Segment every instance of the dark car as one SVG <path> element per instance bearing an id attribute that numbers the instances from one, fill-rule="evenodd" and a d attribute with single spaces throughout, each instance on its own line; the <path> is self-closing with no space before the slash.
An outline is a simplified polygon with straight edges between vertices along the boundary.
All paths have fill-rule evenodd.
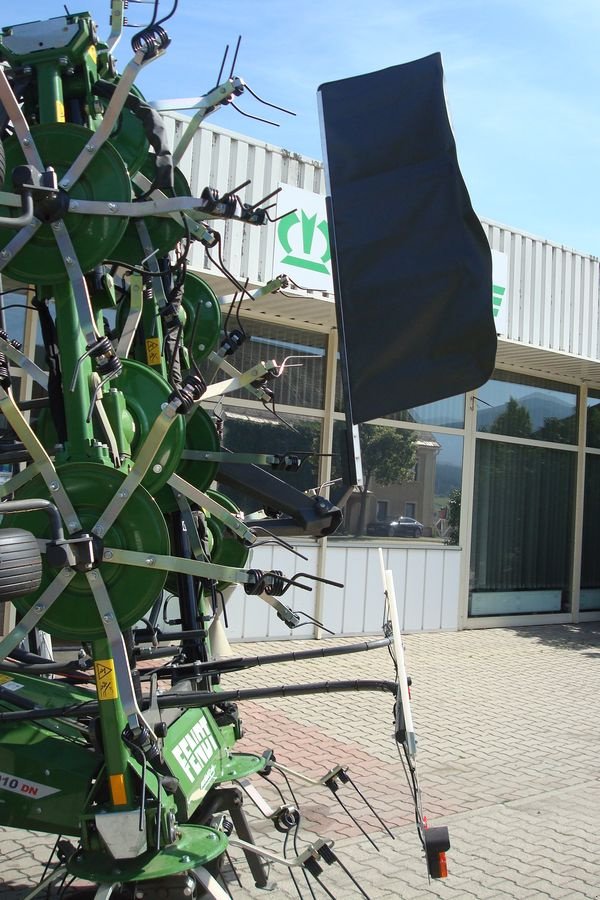
<path id="1" fill-rule="evenodd" d="M 394 537 L 396 536 L 417 538 L 422 536 L 423 532 L 423 524 L 410 517 L 399 517 L 390 521 L 377 521 L 368 523 L 367 528 L 367 535 L 372 536 L 381 536 Z"/>

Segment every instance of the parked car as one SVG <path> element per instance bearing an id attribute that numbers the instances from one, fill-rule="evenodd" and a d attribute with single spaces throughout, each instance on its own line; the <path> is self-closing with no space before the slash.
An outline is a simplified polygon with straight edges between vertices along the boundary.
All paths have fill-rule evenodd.
<path id="1" fill-rule="evenodd" d="M 378 521 L 367 523 L 367 535 L 371 536 L 404 537 L 420 538 L 423 533 L 423 525 L 414 518 L 401 516 L 390 521 Z"/>

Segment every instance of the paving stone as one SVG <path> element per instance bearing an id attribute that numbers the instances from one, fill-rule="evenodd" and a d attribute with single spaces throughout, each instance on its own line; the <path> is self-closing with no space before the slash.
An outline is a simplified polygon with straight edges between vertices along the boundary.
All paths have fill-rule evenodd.
<path id="1" fill-rule="evenodd" d="M 350 694 L 264 699 L 240 704 L 247 731 L 240 749 L 260 751 L 274 747 L 278 760 L 318 778 L 337 763 L 348 765 L 350 775 L 397 836 L 395 842 L 381 835 L 377 821 L 348 785 L 340 791 L 345 803 L 381 848 L 378 854 L 326 789 L 293 784 L 304 819 L 299 845 L 319 834 L 333 838 L 341 859 L 357 874 L 371 900 L 417 900 L 439 898 L 491 900 L 553 897 L 562 900 L 600 900 L 600 856 L 597 851 L 600 828 L 600 624 L 417 634 L 404 637 L 407 664 L 413 680 L 413 709 L 419 741 L 418 762 L 424 808 L 430 823 L 449 825 L 452 847 L 448 854 L 449 879 L 428 884 L 424 859 L 415 831 L 409 793 L 391 733 L 393 700 L 386 694 Z M 361 678 L 393 678 L 387 650 L 248 670 L 240 680 L 233 674 L 222 679 L 225 687 Z M 37 881 L 55 837 L 0 827 L 0 900 L 20 900 Z M 360 896 L 337 866 L 326 869 L 324 883 L 338 900 Z M 264 899 L 265 894 L 255 889 L 243 856 L 233 850 L 244 888 L 231 881 L 232 897 Z M 276 867 L 273 900 L 298 897 L 286 869 Z M 289 641 L 236 646 L 236 655 L 254 656 L 289 649 Z M 280 853 L 281 842 L 247 805 L 258 840 Z M 258 786 L 275 806 L 280 802 L 272 787 L 259 778 Z M 297 881 L 307 899 L 311 897 L 301 874 Z M 316 646 L 314 642 L 294 642 L 297 650 Z M 327 638 L 319 646 L 347 642 Z M 282 778 L 277 782 L 289 797 Z"/>

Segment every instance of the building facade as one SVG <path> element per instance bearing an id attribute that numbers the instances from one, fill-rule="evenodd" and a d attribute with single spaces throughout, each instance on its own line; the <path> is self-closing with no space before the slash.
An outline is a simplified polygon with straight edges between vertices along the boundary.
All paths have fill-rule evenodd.
<path id="1" fill-rule="evenodd" d="M 600 617 L 600 564 L 597 560 L 597 502 L 600 492 L 600 261 L 543 239 L 482 220 L 494 257 L 493 301 L 499 340 L 496 370 L 491 380 L 476 392 L 405 411 L 371 423 L 413 448 L 413 464 L 395 484 L 374 476 L 370 483 L 364 522 L 385 522 L 407 515 L 423 525 L 421 536 L 356 534 L 360 496 L 352 497 L 342 533 L 319 542 L 299 541 L 302 569 L 346 584 L 345 590 L 322 585 L 311 594 L 288 592 L 285 600 L 340 635 L 376 632 L 381 628 L 382 591 L 378 548 L 383 547 L 387 567 L 393 569 L 404 629 L 413 630 L 577 621 Z M 196 243 L 191 267 L 211 284 L 250 337 L 234 362 L 242 370 L 260 360 L 302 356 L 277 387 L 277 420 L 256 401 L 236 395 L 220 408 L 229 449 L 295 450 L 316 449 L 322 454 L 304 466 L 297 482 L 304 489 L 322 486 L 337 476 L 336 432 L 343 420 L 334 302 L 330 292 L 310 286 L 292 265 L 295 286 L 252 302 L 245 297 L 231 303 L 235 290 L 202 247 Z M 297 189 L 301 205 L 306 194 L 322 196 L 326 186 L 321 162 L 208 125 L 197 134 L 181 164 L 196 197 L 207 184 L 227 191 L 251 178 L 244 201 L 254 203 L 284 184 Z M 297 234 L 286 232 L 287 254 L 282 263 L 277 221 L 260 229 L 229 222 L 214 225 L 222 234 L 224 267 L 251 291 L 263 285 L 307 253 L 306 228 L 301 247 L 299 212 Z M 291 635 L 268 607 L 238 589 L 228 607 L 231 636 L 242 640 Z M 299 571 L 299 561 L 278 547 L 254 550 L 253 566 Z M 186 122 L 175 115 L 167 120 L 175 143 Z M 316 626 L 309 624 L 294 631 L 292 637 L 309 637 Z M 328 261 L 321 244 L 314 259 Z M 286 213 L 279 202 L 275 215 Z"/>

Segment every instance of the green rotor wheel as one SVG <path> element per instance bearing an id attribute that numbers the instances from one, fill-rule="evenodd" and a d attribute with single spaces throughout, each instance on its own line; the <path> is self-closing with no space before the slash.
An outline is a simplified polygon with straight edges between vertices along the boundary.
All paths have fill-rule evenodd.
<path id="1" fill-rule="evenodd" d="M 215 347 L 221 334 L 221 308 L 217 297 L 213 290 L 203 279 L 192 273 L 188 273 L 185 278 L 183 292 L 183 306 L 187 316 L 184 328 L 184 341 L 196 362 L 206 358 Z"/>
<path id="2" fill-rule="evenodd" d="M 127 409 L 132 418 L 135 429 L 135 435 L 132 442 L 132 455 L 133 459 L 149 433 L 164 403 L 167 403 L 173 389 L 160 374 L 148 366 L 135 360 L 125 359 L 121 361 L 123 368 L 122 374 L 110 384 L 120 389 L 125 397 Z M 153 495 L 163 487 L 179 465 L 186 438 L 186 424 L 184 415 L 178 415 L 170 427 L 141 484 Z"/>
<path id="3" fill-rule="evenodd" d="M 176 219 L 170 216 L 149 216 L 142 219 L 148 229 L 152 250 L 157 258 L 164 256 L 174 249 L 178 242 L 184 238 L 186 233 L 183 223 L 180 217 Z M 111 259 L 130 265 L 139 265 L 142 260 L 148 256 L 148 251 L 144 250 L 134 221 L 130 221 L 119 243 L 112 252 Z M 180 169 L 175 169 L 174 176 L 174 190 L 167 189 L 162 191 L 167 197 L 190 197 L 191 193 L 188 183 Z M 155 172 L 151 156 L 140 170 L 152 182 Z M 142 192 L 135 184 L 134 189 L 136 196 L 140 196 Z"/>
<path id="4" fill-rule="evenodd" d="M 121 216 L 67 213 L 64 220 L 82 271 L 88 272 L 109 256 L 124 234 L 129 219 Z M 69 199 L 114 202 L 129 202 L 131 198 L 131 184 L 125 163 L 109 141 L 97 150 L 86 169 L 69 192 Z M 51 225 L 47 223 L 41 226 L 33 236 L 4 268 L 4 274 L 20 282 L 38 284 L 50 284 L 68 280 L 64 262 L 55 240 Z M 80 153 L 93 138 L 93 132 L 83 126 L 67 123 L 50 123 L 31 127 L 32 136 L 44 164 L 54 167 L 59 182 Z M 26 161 L 16 134 L 5 140 L 6 164 L 4 191 L 13 192 L 12 171 L 17 165 L 24 165 Z M 16 229 L 2 228 L 0 232 L 0 248 L 5 246 L 17 233 Z M 0 205 L 0 216 L 15 216 L 20 214 L 20 210 Z"/>
<path id="5" fill-rule="evenodd" d="M 213 539 L 213 546 L 211 554 L 211 562 L 218 565 L 240 569 L 245 567 L 249 556 L 250 550 L 227 526 L 213 515 L 208 518 L 208 527 Z M 207 490 L 207 496 L 219 503 L 229 512 L 235 515 L 240 512 L 238 506 L 227 496 L 215 490 Z M 220 589 L 225 585 L 219 584 Z"/>
<path id="6" fill-rule="evenodd" d="M 186 422 L 185 449 L 190 450 L 219 452 L 220 448 L 219 439 L 211 417 L 202 407 L 198 407 L 191 418 Z M 205 491 L 215 479 L 218 469 L 218 462 L 210 461 L 181 459 L 176 470 L 177 474 L 198 490 Z M 163 512 L 173 512 L 178 508 L 173 493 L 169 487 L 165 487 L 156 498 Z"/>
<path id="7" fill-rule="evenodd" d="M 161 555 L 171 553 L 168 529 L 160 509 L 150 494 L 141 485 L 132 494 L 125 508 L 106 534 L 103 543 L 108 547 Z M 91 530 L 126 478 L 125 474 L 98 463 L 65 463 L 57 472 L 85 531 Z M 123 629 L 133 626 L 150 608 L 162 589 L 167 575 L 159 570 L 144 570 L 142 576 L 136 567 L 103 562 L 98 568 L 108 591 L 119 626 Z M 40 622 L 40 628 L 61 639 L 96 640 L 106 635 L 85 574 L 77 573 Z M 32 512 L 19 516 L 19 525 L 30 531 L 38 538 L 50 538 L 48 517 L 42 512 Z M 30 609 L 57 574 L 58 570 L 48 567 L 44 556 L 41 588 L 35 594 L 13 601 L 23 615 Z M 52 498 L 40 475 L 16 492 L 16 499 Z"/>

